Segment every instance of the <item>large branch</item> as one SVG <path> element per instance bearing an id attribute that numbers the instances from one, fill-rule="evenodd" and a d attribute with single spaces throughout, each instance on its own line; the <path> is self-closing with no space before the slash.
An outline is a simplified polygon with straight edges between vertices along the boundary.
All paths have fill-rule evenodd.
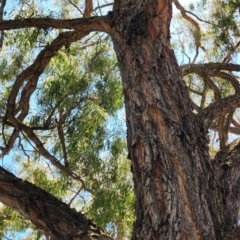
<path id="1" fill-rule="evenodd" d="M 215 102 L 211 104 L 207 107 L 198 113 L 197 116 L 196 115 L 198 121 L 204 122 L 205 127 L 209 127 L 212 122 L 217 118 L 223 116 L 229 112 L 231 112 L 235 110 L 236 108 L 240 107 L 240 94 L 238 93 L 220 100 Z"/>
<path id="2" fill-rule="evenodd" d="M 90 17 L 91 14 L 93 10 L 93 1 L 91 0 L 85 0 L 85 6 L 84 17 Z"/>
<path id="3" fill-rule="evenodd" d="M 240 128 L 238 127 L 232 127 L 230 126 L 228 130 L 228 133 L 231 133 L 236 135 L 240 135 Z M 214 131 L 219 131 L 219 126 L 214 122 L 210 125 L 210 129 Z M 232 122 L 236 122 L 233 118 L 232 121 Z"/>
<path id="4" fill-rule="evenodd" d="M 231 83 L 234 88 L 236 92 L 240 92 L 240 85 L 238 80 L 233 76 L 232 71 L 240 71 L 240 65 L 236 64 L 224 63 L 208 63 L 204 64 L 189 64 L 181 66 L 182 74 L 184 76 L 185 76 L 192 73 L 197 74 L 201 76 L 215 77 L 219 77 L 226 80 Z M 225 72 L 229 70 L 230 73 Z"/>
<path id="5" fill-rule="evenodd" d="M 98 227 L 90 220 L 81 213 L 76 211 L 70 207 L 42 189 L 34 185 L 27 181 L 23 181 L 1 167 L 0 168 L 0 201 L 9 207 L 14 209 L 29 220 L 31 220 L 34 225 L 45 232 L 45 234 L 51 236 L 51 239 L 57 240 L 73 239 L 90 240 L 94 239 L 105 240 L 112 240 L 102 229 Z"/>
<path id="6" fill-rule="evenodd" d="M 45 47 L 40 53 L 32 65 L 31 65 L 20 74 L 18 75 L 14 84 L 13 85 L 8 99 L 6 113 L 5 117 L 3 119 L 3 131 L 4 129 L 4 125 L 9 123 L 13 127 L 19 130 L 19 123 L 18 121 L 22 122 L 28 113 L 29 107 L 29 100 L 32 94 L 35 90 L 37 86 L 37 81 L 51 59 L 56 53 L 59 50 L 66 44 L 70 42 L 78 41 L 79 40 L 86 36 L 90 32 L 78 31 L 73 31 L 69 32 L 64 32 L 60 34 L 55 40 L 53 40 L 51 44 Z M 11 142 L 5 143 L 6 147 L 2 149 L 2 154 L 7 154 L 12 148 L 16 138 L 16 135 L 15 138 L 10 138 Z M 17 110 L 16 107 L 16 99 L 22 86 L 23 86 L 25 81 L 27 81 L 27 83 L 22 90 L 21 96 Z M 17 121 L 17 125 L 12 124 L 16 121 L 15 116 L 20 110 L 22 112 L 18 117 Z"/>
<path id="7" fill-rule="evenodd" d="M 65 44 L 77 41 L 81 39 L 86 36 L 90 32 L 80 31 L 70 31 L 61 33 L 54 41 L 43 49 L 38 56 L 32 65 L 31 65 L 20 74 L 13 85 L 8 99 L 7 106 L 6 114 L 3 120 L 3 124 L 9 123 L 13 127 L 17 130 L 23 131 L 27 136 L 35 145 L 40 154 L 49 160 L 50 160 L 53 165 L 62 171 L 67 173 L 67 174 L 80 181 L 84 187 L 84 181 L 78 176 L 68 168 L 62 164 L 53 156 L 46 150 L 43 144 L 31 128 L 22 123 L 27 115 L 29 108 L 29 101 L 32 94 L 35 91 L 39 77 L 42 73 L 48 64 L 51 59 Z M 12 144 L 6 144 L 6 148 L 2 148 L 2 154 L 8 153 L 13 146 L 16 138 L 10 138 L 9 142 Z M 28 83 L 23 87 L 21 96 L 18 104 L 18 108 L 16 108 L 16 99 L 25 81 Z M 21 112 L 16 119 L 15 116 L 20 110 Z"/>
<path id="8" fill-rule="evenodd" d="M 1 4 L 0 9 L 0 22 L 4 21 L 3 20 L 4 10 L 4 8 L 6 4 L 6 0 L 2 0 L 0 4 Z M 3 29 L 0 33 L 0 50 L 2 49 L 4 37 L 4 31 Z"/>
<path id="9" fill-rule="evenodd" d="M 39 28 L 47 28 L 64 29 L 68 29 L 86 31 L 98 31 L 109 32 L 110 28 L 109 21 L 110 23 L 110 19 L 109 15 L 105 16 L 97 16 L 89 18 L 64 19 L 42 18 L 33 18 L 21 19 L 4 21 L 0 22 L 0 30 L 9 30 L 34 27 Z"/>
<path id="10" fill-rule="evenodd" d="M 222 70 L 229 71 L 240 71 L 240 65 L 236 64 L 224 63 L 213 63 L 209 62 L 211 63 L 199 64 L 190 64 L 182 65 L 181 67 L 182 75 L 185 76 L 192 73 L 199 74 L 212 74 L 212 72 L 218 70 L 218 71 Z"/>

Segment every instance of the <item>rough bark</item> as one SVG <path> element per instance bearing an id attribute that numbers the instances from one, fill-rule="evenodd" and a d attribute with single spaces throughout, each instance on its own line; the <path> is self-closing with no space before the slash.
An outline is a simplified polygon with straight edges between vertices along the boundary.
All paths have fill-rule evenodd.
<path id="1" fill-rule="evenodd" d="M 115 2 L 112 23 L 113 29 L 111 33 L 120 67 L 124 86 L 124 93 L 127 119 L 129 158 L 131 159 L 134 178 L 136 198 L 136 210 L 137 218 L 134 229 L 133 239 L 223 239 L 225 221 L 223 211 L 223 204 L 219 187 L 213 173 L 213 169 L 209 161 L 207 141 L 207 128 L 203 121 L 193 115 L 190 100 L 172 49 L 170 47 L 169 27 L 171 16 L 171 1 L 127 1 L 123 0 Z"/>
<path id="2" fill-rule="evenodd" d="M 240 229 L 237 225 L 239 224 L 240 216 L 239 206 L 240 198 L 240 174 L 239 176 L 240 168 L 240 140 L 238 139 L 232 143 L 227 146 L 227 148 L 222 150 L 218 152 L 212 162 L 215 171 L 215 175 L 219 183 L 221 190 L 222 197 L 224 206 L 223 211 L 224 209 L 224 220 L 225 224 L 224 229 L 223 239 L 240 239 Z"/>
<path id="3" fill-rule="evenodd" d="M 16 210 L 25 217 L 31 220 L 33 224 L 40 229 L 42 229 L 47 236 L 54 240 L 91 240 L 95 239 L 104 240 L 112 240 L 102 229 L 98 227 L 89 219 L 81 213 L 76 211 L 60 201 L 56 198 L 45 191 L 26 181 L 21 180 L 1 167 L 0 168 L 0 201 L 6 205 Z"/>

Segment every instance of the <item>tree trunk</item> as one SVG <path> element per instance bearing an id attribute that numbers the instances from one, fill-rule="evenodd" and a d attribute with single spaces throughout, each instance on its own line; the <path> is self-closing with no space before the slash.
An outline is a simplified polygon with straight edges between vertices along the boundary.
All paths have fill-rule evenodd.
<path id="1" fill-rule="evenodd" d="M 45 235 L 50 237 L 51 240 L 90 240 L 94 239 L 103 240 L 112 240 L 102 229 L 98 227 L 89 219 L 88 219 L 82 214 L 70 208 L 67 204 L 63 203 L 53 196 L 45 191 L 26 181 L 21 180 L 1 167 L 0 168 L 0 201 L 7 206 L 12 208 L 28 219 L 30 219 L 35 226 L 44 231 Z"/>
<path id="2" fill-rule="evenodd" d="M 111 34 L 119 63 L 123 82 L 127 122 L 127 136 L 129 156 L 132 162 L 132 169 L 134 177 L 136 200 L 136 213 L 137 217 L 134 229 L 133 239 L 143 240 L 152 239 L 223 239 L 226 232 L 223 199 L 220 187 L 214 176 L 208 152 L 207 127 L 193 114 L 189 97 L 173 52 L 170 46 L 170 38 L 169 29 L 172 11 L 170 0 L 155 1 L 135 0 L 130 1 L 122 0 L 115 3 L 112 22 L 113 30 Z"/>

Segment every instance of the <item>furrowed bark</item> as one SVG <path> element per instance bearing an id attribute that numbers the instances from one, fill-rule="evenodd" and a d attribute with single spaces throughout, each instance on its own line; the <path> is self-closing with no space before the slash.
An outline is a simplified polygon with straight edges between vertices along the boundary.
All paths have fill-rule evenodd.
<path id="1" fill-rule="evenodd" d="M 172 49 L 170 47 L 169 27 L 171 16 L 171 1 L 143 1 L 138 0 L 128 1 L 123 0 L 115 2 L 112 20 L 112 30 L 111 34 L 119 63 L 123 82 L 127 122 L 127 138 L 130 158 L 132 162 L 136 199 L 136 211 L 137 217 L 134 229 L 133 239 L 143 240 L 152 239 L 222 239 L 223 233 L 224 218 L 219 217 L 218 211 L 222 209 L 222 200 L 217 200 L 220 189 L 213 174 L 213 170 L 209 162 L 207 133 L 207 129 L 202 121 L 198 121 L 193 114 L 190 100 Z"/>
<path id="2" fill-rule="evenodd" d="M 35 226 L 44 231 L 46 235 L 50 236 L 54 240 L 91 240 L 95 239 L 104 240 L 112 240 L 102 229 L 98 227 L 89 219 L 81 213 L 73 209 L 50 194 L 38 187 L 28 182 L 18 178 L 1 167 L 0 168 L 0 201 L 7 206 L 16 210 L 21 214 L 32 222 Z"/>
<path id="3" fill-rule="evenodd" d="M 240 211 L 239 207 L 240 197 L 240 157 L 239 159 L 240 153 L 240 141 L 239 139 L 228 145 L 225 150 L 220 150 L 216 155 L 212 163 L 214 167 L 217 179 L 221 188 L 221 196 L 223 200 L 224 206 L 223 210 L 224 222 L 225 222 L 223 239 L 239 239 L 240 235 L 240 227 L 238 226 L 240 218 Z"/>

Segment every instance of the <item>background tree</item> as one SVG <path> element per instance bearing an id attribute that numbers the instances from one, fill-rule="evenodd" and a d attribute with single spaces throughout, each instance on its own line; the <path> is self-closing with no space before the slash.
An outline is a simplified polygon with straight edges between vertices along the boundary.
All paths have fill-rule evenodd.
<path id="1" fill-rule="evenodd" d="M 30 226 L 26 219 L 30 220 L 37 229 L 41 229 L 47 238 L 58 239 L 110 239 L 109 235 L 120 238 L 129 237 L 133 220 L 133 201 L 131 177 L 126 159 L 123 129 L 118 132 L 112 116 L 116 116 L 123 103 L 121 96 L 123 91 L 126 113 L 128 157 L 131 161 L 134 184 L 136 218 L 132 235 L 132 239 L 237 239 L 240 234 L 238 225 L 239 215 L 239 181 L 238 158 L 239 140 L 233 141 L 239 133 L 238 110 L 240 103 L 238 72 L 239 19 L 238 10 L 240 5 L 239 1 L 202 1 L 185 9 L 178 0 L 139 0 L 106 2 L 58 1 L 54 9 L 43 1 L 20 1 L 7 17 L 14 20 L 5 20 L 0 23 L 1 38 L 3 42 L 1 68 L 1 122 L 2 126 L 1 143 L 2 158 L 9 154 L 15 167 L 11 171 L 19 175 L 24 181 L 0 167 L 0 201 L 10 208 L 2 207 L 1 229 L 3 234 L 10 228 L 20 230 Z M 172 41 L 170 46 L 170 22 L 172 15 L 172 1 L 181 14 L 172 23 Z M 96 223 L 69 207 L 77 207 Z M 111 51 L 111 39 L 118 60 L 117 64 Z M 179 68 L 171 46 L 176 48 L 176 54 L 181 67 Z M 16 209 L 23 218 L 13 212 L 8 208 Z M 39 238 L 43 233 L 36 231 L 34 237 Z M 3 166 L 7 168 L 7 158 L 3 158 Z M 118 79 L 118 65 L 123 85 Z M 108 235 L 94 223 L 109 231 Z M 6 2 L 2 2 L 1 8 L 3 12 Z M 213 147 L 209 152 L 209 138 Z"/>

